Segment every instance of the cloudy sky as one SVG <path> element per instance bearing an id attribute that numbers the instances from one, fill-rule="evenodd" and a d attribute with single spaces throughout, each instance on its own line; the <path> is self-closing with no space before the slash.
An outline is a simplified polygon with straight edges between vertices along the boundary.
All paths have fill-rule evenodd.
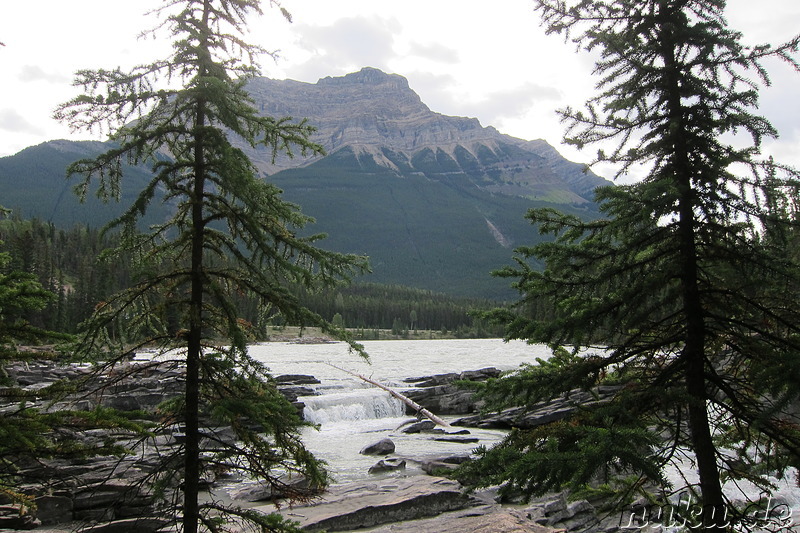
<path id="1" fill-rule="evenodd" d="M 492 125 L 502 132 L 524 139 L 544 138 L 572 160 L 588 161 L 595 149 L 583 154 L 561 144 L 563 129 L 554 110 L 568 105 L 580 106 L 593 91 L 592 58 L 576 52 L 558 36 L 545 36 L 530 0 L 404 0 L 400 2 L 373 0 L 281 0 L 295 19 L 290 25 L 273 9 L 251 23 L 250 41 L 279 52 L 276 60 L 266 57 L 261 60 L 263 75 L 279 79 L 287 78 L 313 83 L 324 76 L 339 76 L 368 66 L 403 75 L 431 110 L 449 115 L 477 117 L 484 126 Z M 26 147 L 56 138 L 96 139 L 86 132 L 75 133 L 50 118 L 55 107 L 76 94 L 70 82 L 77 69 L 127 67 L 163 56 L 168 42 L 137 39 L 140 32 L 155 25 L 159 20 L 144 13 L 161 4 L 160 0 L 26 0 L 4 4 L 0 21 L 0 62 L 5 77 L 0 87 L 0 156 L 13 154 Z M 765 148 L 780 160 L 800 166 L 800 74 L 777 63 L 772 69 L 773 87 L 762 92 L 762 111 L 781 132 L 781 139 Z M 748 44 L 788 40 L 800 26 L 800 2 L 796 0 L 728 0 L 727 19 L 732 27 L 742 31 Z M 608 176 L 608 170 L 594 169 Z"/>

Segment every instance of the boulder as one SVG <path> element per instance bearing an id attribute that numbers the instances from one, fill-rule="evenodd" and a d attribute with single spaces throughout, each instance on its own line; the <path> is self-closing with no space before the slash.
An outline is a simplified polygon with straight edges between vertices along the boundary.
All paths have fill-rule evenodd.
<path id="1" fill-rule="evenodd" d="M 435 430 L 437 426 L 435 423 L 429 420 L 423 420 L 409 425 L 401 430 L 402 433 L 412 434 L 424 432 L 429 432 Z"/>
<path id="2" fill-rule="evenodd" d="M 130 391 L 126 394 L 105 395 L 100 400 L 100 404 L 101 406 L 122 411 L 135 411 L 143 408 L 143 407 L 136 394 L 134 391 Z M 159 396 L 159 401 L 163 401 L 163 396 Z"/>
<path id="3" fill-rule="evenodd" d="M 604 527 L 600 527 L 601 520 L 594 506 L 586 500 L 568 501 L 565 493 L 547 495 L 537 500 L 530 502 L 528 508 L 524 511 L 530 520 L 544 526 L 567 530 L 571 532 L 610 531 L 618 531 L 621 524 L 608 524 Z"/>
<path id="4" fill-rule="evenodd" d="M 284 396 L 292 403 L 297 402 L 298 397 L 303 396 L 315 396 L 319 394 L 313 389 L 307 387 L 301 386 L 291 386 L 287 387 L 279 386 L 278 391 Z"/>
<path id="5" fill-rule="evenodd" d="M 280 375 L 274 378 L 279 386 L 290 385 L 298 385 L 321 384 L 320 380 L 310 375 L 288 374 L 286 375 Z"/>
<path id="6" fill-rule="evenodd" d="M 385 438 L 375 443 L 362 448 L 359 453 L 363 455 L 387 455 L 395 452 L 395 444 L 391 439 Z"/>
<path id="7" fill-rule="evenodd" d="M 392 459 L 383 459 L 368 469 L 369 474 L 379 474 L 398 470 L 402 470 L 406 468 L 406 461 L 398 458 Z"/>
<path id="8" fill-rule="evenodd" d="M 135 496 L 136 486 L 124 486 L 119 483 L 112 486 L 80 487 L 73 497 L 73 512 L 75 517 L 79 519 L 112 519 L 116 517 L 115 511 L 132 500 Z"/>
<path id="9" fill-rule="evenodd" d="M 19 505 L 0 505 L 0 531 L 12 530 L 33 529 L 42 524 L 32 515 Z"/>
<path id="10" fill-rule="evenodd" d="M 461 453 L 445 455 L 433 453 L 419 456 L 408 456 L 402 457 L 407 461 L 416 465 L 426 474 L 434 476 L 441 476 L 443 470 L 452 470 L 458 465 L 472 459 L 469 453 Z"/>

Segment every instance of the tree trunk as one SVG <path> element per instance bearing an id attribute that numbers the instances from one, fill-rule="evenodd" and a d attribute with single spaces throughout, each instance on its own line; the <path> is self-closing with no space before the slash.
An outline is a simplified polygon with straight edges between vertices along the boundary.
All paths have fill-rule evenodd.
<path id="1" fill-rule="evenodd" d="M 204 191 L 206 172 L 204 129 L 206 122 L 206 103 L 200 98 L 197 103 L 194 131 L 195 138 L 191 208 L 192 225 L 191 230 L 191 258 L 189 324 L 187 347 L 185 406 L 186 439 L 185 444 L 183 533 L 197 533 L 200 518 L 198 497 L 200 477 L 199 422 L 200 387 L 200 369 L 202 349 L 204 274 L 203 261 L 204 237 Z M 208 25 L 210 6 L 209 0 L 204 0 L 202 28 L 206 29 Z M 199 60 L 198 78 L 202 79 L 207 74 L 203 59 Z M 202 38 L 200 50 L 208 49 L 207 32 Z"/>
<path id="2" fill-rule="evenodd" d="M 202 314 L 203 294 L 203 213 L 202 196 L 204 185 L 203 174 L 204 170 L 202 146 L 195 153 L 195 170 L 192 213 L 191 278 L 189 318 L 189 329 L 187 343 L 186 366 L 185 411 L 186 438 L 185 444 L 184 485 L 184 508 L 183 517 L 184 533 L 196 533 L 198 524 L 199 514 L 198 499 L 200 472 L 199 455 L 199 409 L 200 361 L 202 354 L 202 332 L 203 318 Z M 202 118 L 201 111 L 198 111 L 198 118 Z"/>
<path id="3" fill-rule="evenodd" d="M 702 497 L 702 524 L 698 524 L 697 529 L 705 531 L 724 531 L 726 509 L 717 462 L 715 445 L 712 438 L 707 406 L 707 381 L 705 375 L 705 329 L 704 316 L 698 284 L 698 269 L 695 239 L 693 206 L 690 198 L 692 189 L 684 183 L 685 195 L 681 198 L 679 227 L 683 292 L 683 305 L 686 324 L 685 344 L 682 354 L 684 373 L 689 400 L 687 408 L 689 429 L 692 446 L 696 459 Z"/>
<path id="4" fill-rule="evenodd" d="M 678 211 L 678 230 L 680 266 L 685 333 L 684 345 L 681 357 L 684 365 L 684 376 L 689 397 L 687 408 L 690 439 L 697 463 L 702 501 L 701 523 L 691 524 L 692 529 L 713 532 L 725 531 L 726 512 L 725 503 L 707 409 L 707 381 L 705 375 L 706 347 L 705 318 L 699 287 L 699 273 L 696 243 L 695 192 L 691 181 L 694 174 L 690 158 L 690 148 L 684 120 L 685 110 L 681 101 L 680 71 L 675 57 L 674 26 L 678 24 L 680 7 L 670 7 L 665 0 L 659 4 L 662 54 L 664 59 L 666 104 L 672 129 L 670 134 L 673 150 L 672 169 L 679 200 Z"/>
<path id="5" fill-rule="evenodd" d="M 686 324 L 686 337 L 682 356 L 684 363 L 686 387 L 689 395 L 688 412 L 688 420 L 690 436 L 697 463 L 702 499 L 702 525 L 697 528 L 706 531 L 723 531 L 725 522 L 725 504 L 717 462 L 715 445 L 712 438 L 707 406 L 707 381 L 705 377 L 705 330 L 704 317 L 698 285 L 698 272 L 693 223 L 693 210 L 683 205 L 689 201 L 682 200 L 680 230 L 683 279 L 683 302 Z M 691 217 L 687 221 L 684 217 Z"/>

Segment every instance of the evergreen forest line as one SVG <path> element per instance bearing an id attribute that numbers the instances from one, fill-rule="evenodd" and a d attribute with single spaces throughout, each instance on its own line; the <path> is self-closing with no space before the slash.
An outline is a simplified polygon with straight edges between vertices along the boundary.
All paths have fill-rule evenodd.
<path id="1" fill-rule="evenodd" d="M 102 260 L 103 251 L 119 246 L 119 235 L 80 224 L 66 230 L 39 218 L 27 219 L 15 216 L 0 222 L 0 252 L 9 252 L 11 259 L 5 270 L 26 272 L 35 275 L 42 287 L 56 296 L 44 309 L 29 312 L 28 320 L 34 325 L 52 331 L 74 334 L 79 331 L 81 323 L 90 317 L 98 305 L 111 295 L 130 285 L 135 276 L 130 261 L 121 258 Z M 432 291 L 400 286 L 357 282 L 350 285 L 314 292 L 298 288 L 298 299 L 311 310 L 341 326 L 355 331 L 360 339 L 380 338 L 382 330 L 389 330 L 393 336 L 407 336 L 409 331 L 430 330 L 439 334 L 463 338 L 502 337 L 502 329 L 474 315 L 476 311 L 485 311 L 498 304 L 488 300 L 454 297 Z M 260 316 L 257 303 L 243 296 L 241 304 L 242 319 L 254 325 L 255 339 L 265 340 L 269 339 L 268 326 L 300 325 L 287 323 L 278 315 Z"/>

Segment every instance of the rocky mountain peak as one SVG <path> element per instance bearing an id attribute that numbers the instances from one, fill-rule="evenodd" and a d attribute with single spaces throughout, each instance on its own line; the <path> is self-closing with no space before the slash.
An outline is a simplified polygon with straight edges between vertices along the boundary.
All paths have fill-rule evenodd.
<path id="1" fill-rule="evenodd" d="M 326 77 L 319 80 L 318 85 L 326 86 L 341 85 L 369 85 L 374 86 L 385 85 L 389 85 L 401 90 L 403 89 L 410 90 L 407 79 L 402 76 L 395 74 L 388 74 L 378 69 L 370 67 L 364 67 L 358 72 L 347 74 L 341 77 Z"/>
<path id="2" fill-rule="evenodd" d="M 297 119 L 305 118 L 318 129 L 313 139 L 331 153 L 344 146 L 353 146 L 360 150 L 374 151 L 384 147 L 411 154 L 426 148 L 444 147 L 451 153 L 455 146 L 492 143 L 503 137 L 496 129 L 483 127 L 476 118 L 447 116 L 431 111 L 410 87 L 406 78 L 396 74 L 388 74 L 376 68 L 367 67 L 357 72 L 338 77 L 325 77 L 314 84 L 294 81 L 257 78 L 249 83 L 248 88 L 260 111 L 270 116 L 290 116 Z M 303 164 L 313 163 L 316 159 L 303 160 L 280 158 L 274 163 L 258 153 L 248 153 L 261 170 L 269 174 Z"/>
<path id="3" fill-rule="evenodd" d="M 581 203 L 591 201 L 593 187 L 607 182 L 593 175 L 584 173 L 581 166 L 565 160 L 544 140 L 527 141 L 502 134 L 491 126 L 484 128 L 476 118 L 449 116 L 432 111 L 410 87 L 406 78 L 397 74 L 389 74 L 375 68 L 365 67 L 359 71 L 342 76 L 322 78 L 316 83 L 256 78 L 249 82 L 248 89 L 259 111 L 268 116 L 304 118 L 318 129 L 311 140 L 323 146 L 329 155 L 346 148 L 357 158 L 398 173 L 409 171 L 430 174 L 434 166 L 451 175 L 456 168 L 468 174 L 489 176 L 482 187 L 495 193 L 539 197 L 547 190 L 546 196 L 565 202 Z M 300 158 L 279 157 L 273 162 L 271 152 L 241 146 L 259 169 L 267 174 L 317 163 L 322 157 Z"/>

